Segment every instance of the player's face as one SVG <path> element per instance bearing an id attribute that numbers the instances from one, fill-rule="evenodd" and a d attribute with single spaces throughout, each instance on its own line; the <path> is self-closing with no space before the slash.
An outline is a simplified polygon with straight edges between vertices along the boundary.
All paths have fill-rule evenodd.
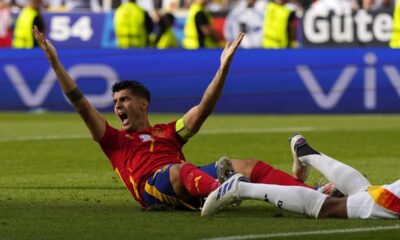
<path id="1" fill-rule="evenodd" d="M 146 117 L 147 111 L 147 105 L 148 105 L 147 101 L 142 98 L 132 95 L 128 89 L 124 89 L 114 93 L 114 111 L 117 116 L 121 121 L 123 129 L 127 131 L 136 131 L 140 126 L 143 122 Z"/>

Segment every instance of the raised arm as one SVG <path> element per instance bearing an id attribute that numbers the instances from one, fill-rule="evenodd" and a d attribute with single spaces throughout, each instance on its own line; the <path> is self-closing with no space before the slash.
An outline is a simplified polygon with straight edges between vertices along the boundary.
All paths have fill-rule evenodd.
<path id="1" fill-rule="evenodd" d="M 104 117 L 93 107 L 79 89 L 76 84 L 71 78 L 60 61 L 58 57 L 57 52 L 53 45 L 46 38 L 43 33 L 39 32 L 38 28 L 34 25 L 33 33 L 35 38 L 45 53 L 48 60 L 58 79 L 58 81 L 62 89 L 71 102 L 74 107 L 84 121 L 91 133 L 94 140 L 99 141 L 105 133 L 106 125 L 106 121 Z"/>
<path id="2" fill-rule="evenodd" d="M 220 66 L 216 74 L 204 93 L 202 98 L 199 104 L 190 109 L 183 117 L 186 128 L 193 134 L 199 131 L 199 130 L 206 119 L 212 112 L 222 92 L 232 59 L 243 38 L 244 33 L 240 33 L 236 39 L 233 43 L 228 42 L 225 47 L 221 55 L 221 60 Z"/>

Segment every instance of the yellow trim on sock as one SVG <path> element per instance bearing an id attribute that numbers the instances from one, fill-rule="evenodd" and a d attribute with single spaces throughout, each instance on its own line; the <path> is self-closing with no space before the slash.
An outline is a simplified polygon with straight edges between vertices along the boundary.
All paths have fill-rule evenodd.
<path id="1" fill-rule="evenodd" d="M 152 196 L 153 197 L 161 201 L 161 202 L 165 202 L 173 205 L 176 206 L 180 205 L 185 207 L 191 210 L 197 210 L 196 208 L 179 199 L 175 197 L 164 194 L 159 191 L 156 187 L 151 185 L 146 182 L 145 187 L 145 192 Z"/>

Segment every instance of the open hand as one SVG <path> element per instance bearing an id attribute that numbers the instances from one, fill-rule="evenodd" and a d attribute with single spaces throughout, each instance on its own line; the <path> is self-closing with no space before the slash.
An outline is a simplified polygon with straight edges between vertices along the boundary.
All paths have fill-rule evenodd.
<path id="1" fill-rule="evenodd" d="M 221 67 L 228 67 L 230 64 L 236 51 L 240 44 L 245 34 L 241 32 L 238 35 L 234 42 L 227 42 L 225 47 L 221 55 Z"/>
<path id="2" fill-rule="evenodd" d="M 35 24 L 32 31 L 34 36 L 36 40 L 40 46 L 44 51 L 47 57 L 51 64 L 55 63 L 55 62 L 58 58 L 57 52 L 55 48 L 48 39 L 46 39 L 45 35 L 41 32 L 38 29 L 36 25 Z"/>

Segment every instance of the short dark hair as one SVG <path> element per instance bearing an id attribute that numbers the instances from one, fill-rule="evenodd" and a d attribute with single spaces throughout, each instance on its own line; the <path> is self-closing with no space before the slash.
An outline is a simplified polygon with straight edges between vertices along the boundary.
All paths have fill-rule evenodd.
<path id="1" fill-rule="evenodd" d="M 151 96 L 151 94 L 149 90 L 141 83 L 137 81 L 133 80 L 128 80 L 119 82 L 113 84 L 112 89 L 113 94 L 122 90 L 127 89 L 134 95 L 137 96 L 141 97 L 145 99 L 149 102 L 150 102 Z"/>

